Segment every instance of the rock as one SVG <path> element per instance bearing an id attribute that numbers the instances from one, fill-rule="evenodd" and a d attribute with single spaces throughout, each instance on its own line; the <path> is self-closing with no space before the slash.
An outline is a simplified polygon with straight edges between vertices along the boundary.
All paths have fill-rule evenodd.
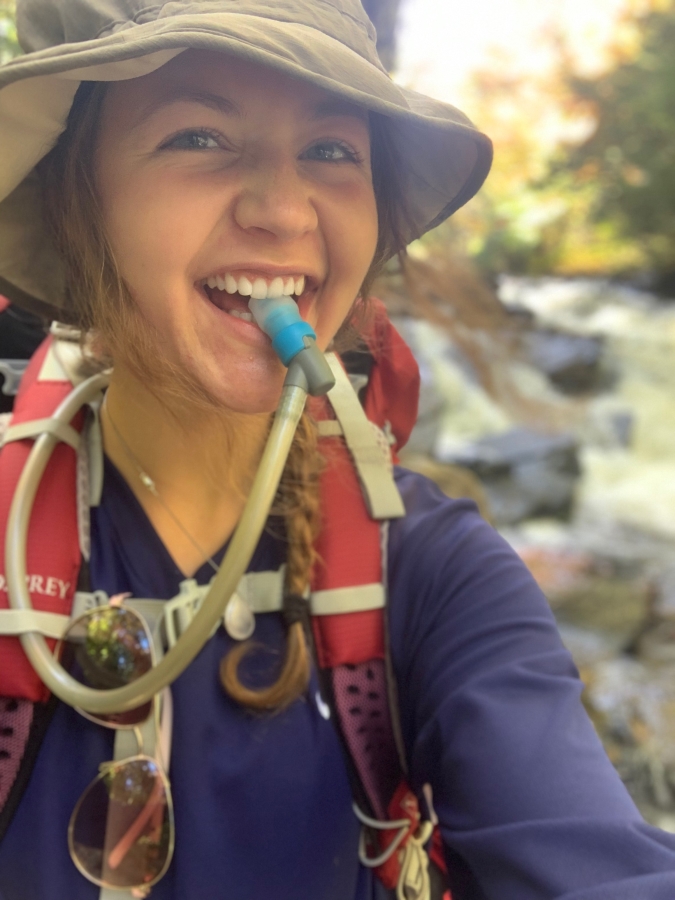
<path id="1" fill-rule="evenodd" d="M 600 661 L 588 670 L 586 702 L 599 734 L 622 779 L 645 817 L 654 824 L 671 823 L 675 812 L 675 667 L 666 665 L 654 669 L 638 661 L 625 657 Z"/>
<path id="2" fill-rule="evenodd" d="M 653 665 L 675 664 L 675 566 L 671 564 L 662 567 L 653 574 L 650 580 L 650 595 L 647 611 L 642 625 L 635 635 L 630 647 L 631 652 L 640 659 Z"/>
<path id="3" fill-rule="evenodd" d="M 606 450 L 627 449 L 631 447 L 633 440 L 636 416 L 634 411 L 630 409 L 625 402 L 609 394 L 605 394 L 588 401 L 586 408 L 587 414 L 579 430 L 579 437 L 583 444 Z"/>
<path id="4" fill-rule="evenodd" d="M 572 509 L 575 485 L 580 473 L 577 455 L 576 439 L 569 435 L 545 435 L 520 427 L 495 435 L 491 435 L 453 450 L 448 448 L 442 461 L 467 468 L 476 473 L 484 486 L 496 525 L 509 525 L 528 518 L 545 515 L 568 518 Z"/>
<path id="5" fill-rule="evenodd" d="M 600 338 L 575 335 L 552 329 L 537 329 L 524 334 L 521 339 L 521 348 L 530 363 L 544 373 L 557 388 L 567 394 L 587 393 L 598 388 L 601 378 L 601 362 L 603 342 Z"/>
<path id="6" fill-rule="evenodd" d="M 431 323 L 402 316 L 393 317 L 394 324 L 412 350 L 420 367 L 421 383 L 419 417 L 408 444 L 410 452 L 434 456 L 443 461 L 445 446 L 463 445 L 488 433 L 497 433 L 509 426 L 509 418 L 481 386 L 467 361 L 444 330 Z"/>
<path id="7" fill-rule="evenodd" d="M 616 639 L 607 635 L 559 622 L 559 632 L 564 644 L 571 654 L 582 675 L 589 668 L 603 660 L 614 658 L 620 649 Z"/>
<path id="8" fill-rule="evenodd" d="M 533 545 L 526 545 L 518 547 L 517 551 L 553 607 L 563 604 L 570 594 L 586 586 L 594 566 L 594 558 L 589 554 L 568 549 Z"/>
<path id="9" fill-rule="evenodd" d="M 671 562 L 661 568 L 654 578 L 654 582 L 656 590 L 653 607 L 654 615 L 660 619 L 666 619 L 675 622 L 675 565 Z"/>
<path id="10" fill-rule="evenodd" d="M 556 606 L 556 616 L 560 622 L 602 634 L 608 638 L 616 640 L 618 646 L 624 647 L 632 642 L 637 631 L 642 628 L 648 610 L 650 595 L 650 586 L 642 580 L 628 580 L 615 576 L 589 575 L 585 583 L 577 585 L 563 596 L 559 596 Z"/>

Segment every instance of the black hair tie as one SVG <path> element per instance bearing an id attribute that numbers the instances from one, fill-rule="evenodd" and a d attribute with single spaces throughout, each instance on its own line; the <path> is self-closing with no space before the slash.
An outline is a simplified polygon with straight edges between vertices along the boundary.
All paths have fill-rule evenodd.
<path id="1" fill-rule="evenodd" d="M 286 627 L 288 628 L 297 622 L 306 623 L 308 614 L 308 602 L 306 598 L 300 595 L 291 593 L 288 593 L 283 596 L 282 614 Z"/>

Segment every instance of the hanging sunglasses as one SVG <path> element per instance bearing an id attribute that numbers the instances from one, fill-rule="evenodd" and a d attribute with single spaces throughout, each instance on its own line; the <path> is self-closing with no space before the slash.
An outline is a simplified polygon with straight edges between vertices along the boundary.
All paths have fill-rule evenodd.
<path id="1" fill-rule="evenodd" d="M 131 891 L 133 896 L 144 897 L 166 871 L 172 858 L 174 845 L 174 823 L 170 786 L 160 759 L 144 754 L 141 726 L 153 717 L 156 735 L 160 733 L 158 699 L 154 698 L 141 706 L 121 714 L 95 715 L 77 709 L 88 719 L 106 727 L 133 730 L 138 746 L 137 754 L 125 759 L 101 763 L 100 773 L 79 799 L 71 817 L 68 830 L 69 851 L 75 865 L 86 878 L 102 887 Z M 155 663 L 151 634 L 142 617 L 121 602 L 126 595 L 111 598 L 110 605 L 95 608 L 70 623 L 56 650 L 72 676 L 88 687 L 105 690 L 125 686 L 145 674 Z M 162 716 L 162 728 L 171 721 L 169 713 Z"/>

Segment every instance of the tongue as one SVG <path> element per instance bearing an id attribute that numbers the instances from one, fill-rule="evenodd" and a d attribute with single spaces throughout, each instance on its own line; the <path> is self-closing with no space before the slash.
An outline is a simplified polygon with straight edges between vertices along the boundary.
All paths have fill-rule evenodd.
<path id="1" fill-rule="evenodd" d="M 216 289 L 210 290 L 210 300 L 215 306 L 224 311 L 229 312 L 236 310 L 243 312 L 249 312 L 248 300 L 251 298 L 245 297 L 238 293 L 232 294 Z"/>

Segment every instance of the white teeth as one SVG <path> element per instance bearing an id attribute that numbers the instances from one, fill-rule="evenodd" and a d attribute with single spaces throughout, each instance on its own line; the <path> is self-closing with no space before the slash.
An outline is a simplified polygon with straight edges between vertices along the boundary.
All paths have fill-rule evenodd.
<path id="1" fill-rule="evenodd" d="M 277 298 L 283 296 L 284 288 L 283 279 L 280 277 L 275 277 L 267 288 L 266 296 L 269 298 Z"/>
<path id="2" fill-rule="evenodd" d="M 268 287 L 266 281 L 262 278 L 256 278 L 252 285 L 252 289 L 250 293 L 253 299 L 266 299 L 268 295 Z"/>
<path id="3" fill-rule="evenodd" d="M 228 314 L 236 318 L 242 319 L 246 321 L 253 322 L 253 315 L 249 312 L 242 311 L 235 309 L 228 311 Z"/>
<path id="4" fill-rule="evenodd" d="M 233 294 L 237 292 L 237 281 L 229 273 L 225 275 L 225 289 L 229 294 Z"/>
<path id="5" fill-rule="evenodd" d="M 228 272 L 224 275 L 210 276 L 204 283 L 211 289 L 216 289 L 232 294 L 238 293 L 243 296 L 250 297 L 254 299 L 273 299 L 285 296 L 300 295 L 304 292 L 306 280 L 304 275 L 296 278 L 276 276 L 269 284 L 264 278 L 258 277 L 251 280 L 244 275 L 237 279 Z"/>
<path id="6" fill-rule="evenodd" d="M 251 282 L 244 276 L 241 276 L 238 282 L 238 292 L 243 296 L 249 296 L 252 294 L 253 286 Z"/>

